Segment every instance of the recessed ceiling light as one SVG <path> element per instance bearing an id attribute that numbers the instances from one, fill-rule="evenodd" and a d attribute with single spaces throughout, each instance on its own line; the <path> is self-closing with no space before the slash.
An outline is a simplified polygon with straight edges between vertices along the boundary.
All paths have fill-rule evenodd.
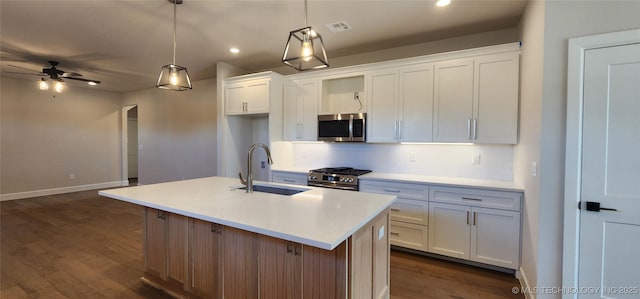
<path id="1" fill-rule="evenodd" d="M 451 2 L 451 0 L 439 0 L 436 2 L 436 6 L 441 7 L 443 7 L 449 5 Z"/>
<path id="2" fill-rule="evenodd" d="M 230 52 L 234 54 L 236 54 L 240 52 L 241 51 L 237 48 L 233 47 L 229 49 Z"/>

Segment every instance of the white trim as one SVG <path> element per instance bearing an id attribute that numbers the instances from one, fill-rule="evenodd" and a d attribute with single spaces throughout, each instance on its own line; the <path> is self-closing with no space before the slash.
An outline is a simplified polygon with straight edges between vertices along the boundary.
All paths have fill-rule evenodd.
<path id="1" fill-rule="evenodd" d="M 121 119 L 121 141 L 122 147 L 121 152 L 122 170 L 121 179 L 128 182 L 128 119 L 129 121 L 128 115 L 128 111 L 137 107 L 137 103 L 132 105 L 127 105 L 122 108 Z"/>
<path id="2" fill-rule="evenodd" d="M 31 191 L 22 192 L 5 194 L 0 194 L 0 201 L 6 201 L 27 198 L 59 194 L 91 190 L 125 186 L 129 186 L 129 181 L 127 180 L 125 181 L 117 181 L 100 183 L 83 185 L 64 187 L 48 189 L 44 189 Z"/>
<path id="3" fill-rule="evenodd" d="M 565 191 L 564 214 L 563 251 L 563 263 L 562 286 L 568 288 L 578 288 L 579 236 L 579 220 L 580 214 L 577 206 L 580 199 L 581 178 L 582 138 L 583 86 L 584 54 L 586 50 L 605 47 L 617 46 L 627 44 L 640 43 L 640 29 L 623 31 L 569 39 L 568 50 L 567 102 L 567 121 L 565 163 Z M 577 298 L 577 294 L 564 293 L 562 299 Z"/>
<path id="4" fill-rule="evenodd" d="M 533 290 L 529 284 L 529 283 L 524 271 L 523 271 L 522 267 L 520 267 L 518 272 L 520 273 L 520 277 L 517 277 L 520 283 L 520 290 L 524 295 L 526 299 L 535 299 L 536 297 L 534 293 L 529 290 Z M 524 291 L 522 290 L 526 290 L 526 292 Z"/>

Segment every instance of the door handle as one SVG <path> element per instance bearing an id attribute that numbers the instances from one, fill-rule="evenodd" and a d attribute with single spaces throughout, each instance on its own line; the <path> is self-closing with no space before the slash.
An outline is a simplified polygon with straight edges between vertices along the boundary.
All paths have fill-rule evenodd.
<path id="1" fill-rule="evenodd" d="M 600 204 L 600 202 L 593 202 L 587 201 L 586 204 L 586 209 L 587 211 L 591 211 L 598 212 L 602 210 L 609 211 L 618 211 L 617 209 L 601 207 Z"/>

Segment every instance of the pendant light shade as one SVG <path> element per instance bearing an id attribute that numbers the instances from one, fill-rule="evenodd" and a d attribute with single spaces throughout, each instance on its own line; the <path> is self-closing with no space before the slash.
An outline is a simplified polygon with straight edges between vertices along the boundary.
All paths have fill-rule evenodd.
<path id="1" fill-rule="evenodd" d="M 158 88 L 178 91 L 182 91 L 192 89 L 192 84 L 186 68 L 175 64 L 176 48 L 176 18 L 177 4 L 182 4 L 183 0 L 167 0 L 174 4 L 173 50 L 173 64 L 164 65 L 161 70 L 156 86 Z"/>
<path id="2" fill-rule="evenodd" d="M 300 71 L 324 68 L 329 66 L 327 57 L 322 38 L 320 34 L 309 26 L 307 26 L 307 0 L 305 0 L 305 27 L 297 30 L 291 31 L 283 55 L 282 62 Z"/>

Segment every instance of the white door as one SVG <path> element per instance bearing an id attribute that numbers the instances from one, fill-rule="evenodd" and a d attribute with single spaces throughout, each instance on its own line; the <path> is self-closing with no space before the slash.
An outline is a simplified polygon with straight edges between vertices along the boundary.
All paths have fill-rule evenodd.
<path id="1" fill-rule="evenodd" d="M 640 44 L 594 49 L 585 51 L 584 90 L 584 110 L 582 126 L 583 150 L 582 168 L 579 256 L 579 284 L 580 298 L 638 298 L 638 290 L 640 283 L 640 161 L 638 155 L 640 151 Z M 587 211 L 587 202 L 600 203 L 600 207 L 614 210 Z"/>

